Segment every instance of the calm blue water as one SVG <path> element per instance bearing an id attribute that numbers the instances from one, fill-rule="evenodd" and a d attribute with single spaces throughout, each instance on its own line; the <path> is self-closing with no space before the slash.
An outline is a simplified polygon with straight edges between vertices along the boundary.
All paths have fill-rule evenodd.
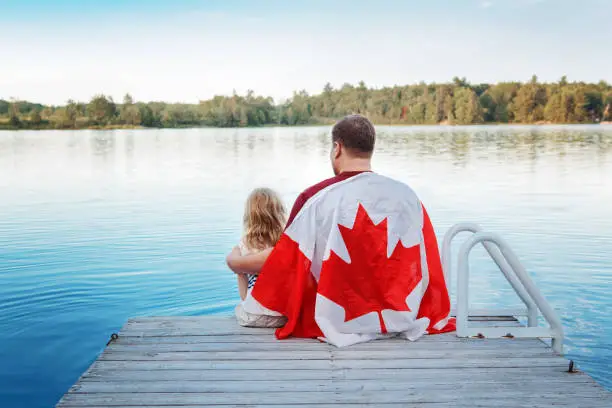
<path id="1" fill-rule="evenodd" d="M 0 407 L 50 407 L 72 385 L 130 316 L 230 314 L 238 298 L 234 275 L 225 269 L 223 258 L 240 237 L 243 202 L 250 189 L 264 184 L 280 191 L 288 207 L 303 188 L 331 175 L 328 160 L 328 128 L 270 128 L 253 130 L 173 130 L 0 132 Z M 374 164 L 377 171 L 409 183 L 420 194 L 431 215 L 439 237 L 455 222 L 475 221 L 507 238 L 548 300 L 561 316 L 567 332 L 566 353 L 609 390 L 612 384 L 612 126 L 551 127 L 512 127 L 426 128 L 380 127 Z M 473 254 L 473 304 L 514 306 L 520 303 L 480 248 Z"/>

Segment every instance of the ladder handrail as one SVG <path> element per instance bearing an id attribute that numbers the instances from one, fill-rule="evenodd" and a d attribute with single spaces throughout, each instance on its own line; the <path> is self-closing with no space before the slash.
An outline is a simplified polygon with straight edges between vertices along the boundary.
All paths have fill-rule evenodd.
<path id="1" fill-rule="evenodd" d="M 483 240 L 482 244 L 488 253 L 497 265 L 514 290 L 527 308 L 528 322 L 529 327 L 537 327 L 538 310 L 536 305 L 527 292 L 502 254 L 497 246 L 493 245 L 489 242 Z M 447 287 L 450 293 L 450 284 L 452 277 L 452 269 L 451 248 L 453 239 L 461 232 L 471 232 L 475 234 L 483 232 L 483 228 L 479 225 L 475 223 L 461 223 L 453 226 L 446 233 L 443 241 L 441 258 L 444 275 Z"/>
<path id="2" fill-rule="evenodd" d="M 490 243 L 495 245 L 522 285 L 529 296 L 533 300 L 545 319 L 550 324 L 550 334 L 552 338 L 552 349 L 561 354 L 563 347 L 563 328 L 560 319 L 533 282 L 518 258 L 507 243 L 499 235 L 489 232 L 478 232 L 468 239 L 460 248 L 458 260 L 457 289 L 457 335 L 464 338 L 468 332 L 469 296 L 469 255 L 474 246 L 480 243 Z M 539 333 L 539 328 L 525 328 L 524 331 L 532 330 Z"/>

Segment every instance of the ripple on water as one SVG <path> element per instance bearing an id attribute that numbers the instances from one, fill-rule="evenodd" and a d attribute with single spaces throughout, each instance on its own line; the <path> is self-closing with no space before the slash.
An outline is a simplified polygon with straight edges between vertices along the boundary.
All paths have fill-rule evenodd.
<path id="1" fill-rule="evenodd" d="M 244 199 L 252 188 L 264 185 L 278 190 L 288 207 L 303 188 L 329 176 L 328 128 L 217 130 L 211 129 L 101 133 L 114 142 L 96 150 L 96 132 L 21 132 L 18 139 L 5 132 L 0 139 L 0 355 L 0 406 L 51 407 L 103 349 L 109 337 L 132 316 L 231 314 L 238 299 L 235 276 L 225 268 L 224 258 L 239 239 Z M 500 234 L 511 244 L 532 277 L 564 322 L 567 356 L 612 391 L 612 235 L 612 207 L 605 205 L 612 197 L 612 150 L 601 148 L 612 144 L 612 128 L 594 131 L 592 127 L 481 127 L 467 128 L 380 127 L 375 170 L 411 184 L 427 207 L 439 237 L 455 222 L 474 221 Z M 474 306 L 514 307 L 520 302 L 482 249 L 476 249 L 471 259 L 471 291 Z"/>

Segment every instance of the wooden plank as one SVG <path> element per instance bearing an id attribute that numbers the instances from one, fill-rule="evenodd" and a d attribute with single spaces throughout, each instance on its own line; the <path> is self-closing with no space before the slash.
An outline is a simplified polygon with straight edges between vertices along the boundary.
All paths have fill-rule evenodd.
<path id="1" fill-rule="evenodd" d="M 138 323 L 161 322 L 166 322 L 170 321 L 179 323 L 182 322 L 200 322 L 204 321 L 208 324 L 216 324 L 217 322 L 226 323 L 237 323 L 233 315 L 210 315 L 188 316 L 179 315 L 177 316 L 139 316 L 128 319 L 127 323 Z"/>
<path id="2" fill-rule="evenodd" d="M 468 327 L 465 332 L 465 337 L 478 337 L 483 336 L 487 338 L 517 337 L 520 338 L 546 338 L 552 337 L 551 330 L 543 327 Z"/>
<path id="3" fill-rule="evenodd" d="M 567 367 L 550 369 L 550 367 L 510 367 L 502 370 L 497 368 L 472 368 L 410 369 L 374 369 L 362 370 L 340 369 L 305 370 L 290 369 L 282 370 L 206 370 L 202 369 L 188 370 L 143 371 L 137 370 L 104 370 L 94 369 L 90 370 L 83 375 L 80 382 L 96 381 L 115 382 L 132 381 L 136 382 L 153 381 L 253 381 L 258 379 L 290 381 L 316 379 L 336 379 L 359 380 L 376 378 L 381 380 L 388 379 L 401 379 L 407 382 L 424 381 L 464 382 L 467 378 L 471 381 L 502 381 L 529 380 L 535 382 L 546 380 L 561 382 L 592 382 L 592 378 L 581 372 L 571 374 L 567 372 Z"/>
<path id="4" fill-rule="evenodd" d="M 119 336 L 146 337 L 181 336 L 209 336 L 213 335 L 218 336 L 234 335 L 238 334 L 244 337 L 245 336 L 249 337 L 262 334 L 264 329 L 254 329 L 244 328 L 245 332 L 237 332 L 234 330 L 227 330 L 223 328 L 213 328 L 209 329 L 203 328 L 178 327 L 172 328 L 136 328 L 128 327 L 119 331 Z M 479 325 L 479 327 L 498 327 L 511 329 L 517 326 L 511 322 L 498 322 L 501 324 L 491 325 Z M 429 335 L 424 335 L 416 341 L 428 338 L 433 339 L 429 341 L 437 341 L 437 337 L 448 336 L 446 337 L 457 336 L 454 332 L 453 334 Z M 274 333 L 269 333 L 270 340 L 274 339 Z M 486 324 L 491 322 L 482 322 Z"/>
<path id="5" fill-rule="evenodd" d="M 557 406 L 612 407 L 612 395 L 583 373 L 567 374 L 568 363 L 538 339 L 460 339 L 453 333 L 423 337 L 414 342 L 396 338 L 375 341 L 344 348 L 337 348 L 313 339 L 276 340 L 272 329 L 241 328 L 228 316 L 201 316 L 197 317 L 155 317 L 130 319 L 120 333 L 120 337 L 111 343 L 59 403 L 58 407 L 132 407 L 287 406 L 367 406 L 484 407 L 542 407 Z M 520 324 L 514 317 L 482 315 L 470 319 L 473 325 L 484 327 L 500 327 L 499 332 L 514 330 Z"/>
<path id="6" fill-rule="evenodd" d="M 234 334 L 247 335 L 262 334 L 273 335 L 275 329 L 257 328 L 247 328 L 238 325 L 233 317 L 223 316 L 201 316 L 199 317 L 191 317 L 175 318 L 161 317 L 139 318 L 130 319 L 120 331 L 118 335 L 128 335 L 128 333 L 144 333 L 157 332 L 169 334 L 176 331 L 184 331 L 198 335 L 225 334 Z"/>
<path id="7" fill-rule="evenodd" d="M 202 329 L 208 331 L 218 328 L 227 331 L 238 333 L 250 332 L 273 333 L 275 329 L 257 328 L 247 328 L 239 326 L 233 317 L 225 316 L 199 316 L 201 317 L 171 318 L 158 317 L 129 319 L 124 328 L 128 329 L 138 330 L 180 328 Z M 515 317 L 509 316 L 472 316 L 467 320 L 484 324 L 498 324 L 519 325 L 518 321 Z"/>
<path id="8" fill-rule="evenodd" d="M 502 408 L 549 408 L 552 406 L 569 408 L 610 408 L 609 402 L 590 399 L 588 407 L 585 407 L 584 401 L 564 397 L 558 398 L 543 398 L 527 396 L 520 399 L 520 404 L 517 406 L 517 400 L 511 399 L 496 401 L 493 405 L 491 399 L 474 399 L 467 401 L 439 402 L 435 403 L 423 402 L 411 404 L 401 403 L 373 403 L 329 404 L 312 404 L 306 403 L 292 404 L 301 408 L 336 408 L 349 406 L 352 408 L 377 407 L 381 406 L 385 408 L 418 408 L 422 407 L 431 408 L 491 408 L 492 406 Z M 218 404 L 192 405 L 180 405 L 181 408 L 204 408 L 213 406 L 222 407 L 228 407 L 268 408 L 280 406 L 271 404 L 266 405 L 257 403 L 240 405 L 231 403 L 223 405 Z M 143 408 L 147 407 L 164 408 L 176 408 L 176 405 L 144 405 Z M 87 405 L 88 408 L 106 408 L 109 406 L 91 405 Z M 118 405 L 113 408 L 130 408 L 134 406 L 124 406 Z M 86 407 L 83 405 L 77 405 L 80 407 Z"/>
<path id="9" fill-rule="evenodd" d="M 217 393 L 95 393 L 89 394 L 71 393 L 66 395 L 60 403 L 60 407 L 98 405 L 106 406 L 127 405 L 142 406 L 153 405 L 229 405 L 254 404 L 285 405 L 335 403 L 351 404 L 356 403 L 423 403 L 467 401 L 474 398 L 487 399 L 493 406 L 497 406 L 497 401 L 509 399 L 521 406 L 521 398 L 527 395 L 525 390 L 518 389 L 483 392 L 479 390 L 473 391 L 463 391 L 460 385 L 443 388 L 393 391 L 384 392 L 376 391 L 330 392 L 321 391 L 313 392 L 291 392 Z M 602 392 L 594 387 L 586 387 L 575 390 L 567 388 L 551 390 L 535 388 L 527 392 L 538 392 L 538 397 L 558 401 L 568 397 L 573 398 L 580 398 L 586 408 L 594 405 L 590 402 L 606 396 Z"/>
<path id="10" fill-rule="evenodd" d="M 324 343 L 312 342 L 287 342 L 283 341 L 254 343 L 245 342 L 241 343 L 163 343 L 141 342 L 128 343 L 121 341 L 114 342 L 107 347 L 107 351 L 120 352 L 136 351 L 159 352 L 234 351 L 267 351 L 271 352 L 282 351 L 316 351 L 327 350 L 378 351 L 431 350 L 437 348 L 442 348 L 449 351 L 470 349 L 474 350 L 489 349 L 497 350 L 502 349 L 510 350 L 533 349 L 540 349 L 549 350 L 544 343 L 536 339 L 510 341 L 504 339 L 487 339 L 483 341 L 472 341 L 441 343 L 437 347 L 429 342 L 391 341 L 375 341 L 351 346 L 347 348 L 338 348 Z"/>
<path id="11" fill-rule="evenodd" d="M 410 404 L 404 403 L 362 403 L 340 404 L 316 404 L 302 403 L 293 405 L 302 408 L 338 408 L 343 406 L 352 408 L 377 407 L 381 406 L 385 408 L 418 408 L 422 407 L 431 408 L 489 408 L 493 407 L 508 408 L 549 408 L 552 406 L 570 408 L 610 408 L 609 401 L 603 401 L 592 399 L 588 400 L 589 406 L 585 406 L 584 401 L 565 397 L 555 398 L 542 398 L 530 396 L 524 396 L 517 405 L 517 400 L 508 399 L 504 400 L 500 400 L 493 403 L 490 399 L 472 399 L 468 401 L 438 402 L 422 402 Z M 181 408 L 202 408 L 214 406 L 221 407 L 235 407 L 264 408 L 277 407 L 280 405 L 270 404 L 230 404 L 180 405 Z M 176 405 L 144 405 L 143 407 L 168 408 L 176 408 Z M 88 408 L 107 408 L 107 405 L 101 406 L 87 405 Z M 113 408 L 129 408 L 134 406 L 124 406 L 118 405 Z M 77 405 L 81 408 L 85 405 Z"/>
<path id="12" fill-rule="evenodd" d="M 526 308 L 499 309 L 492 310 L 490 309 L 475 308 L 477 309 L 469 309 L 469 320 L 481 317 L 497 320 L 515 319 L 515 316 L 527 316 L 528 312 Z M 451 316 L 456 318 L 456 311 L 454 307 L 451 311 Z"/>
<path id="13" fill-rule="evenodd" d="M 296 343 L 303 344 L 307 343 L 318 344 L 327 344 L 317 339 L 289 338 L 281 340 L 277 340 L 273 334 L 252 334 L 247 337 L 240 334 L 193 334 L 184 336 L 167 334 L 161 335 L 144 335 L 133 336 L 129 334 L 120 334 L 118 338 L 113 344 L 156 343 L 154 344 L 171 343 L 179 343 L 183 344 L 192 343 L 271 343 L 275 344 L 284 343 Z M 423 336 L 414 342 L 396 337 L 392 337 L 379 340 L 375 340 L 369 343 L 383 342 L 420 343 L 428 342 L 432 343 L 445 342 L 466 342 L 470 340 L 458 338 L 455 333 L 443 333 L 445 334 L 427 335 Z"/>
<path id="14" fill-rule="evenodd" d="M 178 352 L 130 351 L 121 351 L 107 350 L 100 357 L 100 361 L 184 361 L 193 360 L 202 361 L 233 360 L 330 360 L 351 360 L 355 359 L 362 360 L 417 359 L 465 359 L 477 357 L 482 358 L 488 357 L 495 358 L 539 358 L 554 357 L 553 352 L 545 348 L 499 349 L 472 349 L 468 348 L 460 349 L 408 349 L 400 350 L 396 349 L 380 350 L 354 350 L 348 349 L 324 350 L 293 350 L 285 351 L 281 350 L 273 351 L 201 351 Z"/>
<path id="15" fill-rule="evenodd" d="M 275 330 L 263 328 L 241 327 L 236 322 L 219 320 L 210 323 L 198 322 L 197 321 L 191 322 L 158 321 L 137 323 L 129 322 L 122 328 L 120 332 L 137 332 L 160 331 L 172 332 L 173 330 L 190 331 L 196 333 L 214 333 L 218 331 L 222 333 L 247 335 L 258 334 L 266 334 L 273 335 Z M 507 319 L 493 320 L 485 318 L 476 318 L 468 321 L 469 326 L 474 326 L 493 327 L 497 326 L 502 327 L 517 327 L 521 326 L 517 320 L 513 319 Z"/>
<path id="16" fill-rule="evenodd" d="M 119 332 L 119 336 L 133 336 L 137 337 L 150 336 L 199 336 L 222 335 L 236 335 L 249 336 L 266 334 L 270 336 L 274 336 L 274 331 L 270 329 L 254 328 L 250 328 L 242 327 L 231 321 L 221 320 L 215 320 L 213 323 L 195 322 L 187 322 L 159 321 L 138 323 L 132 322 L 128 322 Z M 477 321 L 473 321 L 471 326 L 486 327 L 515 327 L 519 326 L 519 322 L 510 320 L 504 321 L 498 321 L 481 320 Z M 435 337 L 433 336 L 423 336 L 426 337 Z"/>
<path id="17" fill-rule="evenodd" d="M 186 382 L 168 381 L 126 382 L 85 382 L 74 385 L 70 391 L 74 393 L 259 393 L 312 392 L 347 392 L 378 391 L 382 392 L 395 391 L 446 391 L 453 388 L 458 392 L 471 392 L 496 393 L 500 391 L 522 391 L 527 394 L 531 394 L 544 386 L 550 392 L 578 393 L 590 391 L 597 392 L 602 390 L 592 384 L 582 382 L 560 383 L 553 381 L 547 381 L 535 383 L 529 380 L 518 380 L 510 382 L 489 381 L 454 383 L 431 381 L 412 381 L 408 382 L 402 379 L 333 380 L 312 379 L 299 381 L 268 380 L 250 381 L 190 381 Z"/>
<path id="18" fill-rule="evenodd" d="M 522 327 L 518 321 L 514 320 L 468 320 L 468 327 L 506 327 L 510 328 L 511 327 Z"/>
<path id="19" fill-rule="evenodd" d="M 127 324 L 136 323 L 168 323 L 173 324 L 200 323 L 204 322 L 208 325 L 236 325 L 236 321 L 233 315 L 203 315 L 199 316 L 141 316 L 128 319 Z M 506 314 L 498 315 L 490 315 L 490 311 L 487 309 L 475 309 L 475 315 L 470 315 L 469 319 L 484 317 L 487 320 L 517 320 L 514 316 Z M 523 311 L 523 309 L 518 309 L 516 310 Z"/>
<path id="20" fill-rule="evenodd" d="M 147 336 L 199 336 L 222 335 L 235 335 L 248 336 L 266 334 L 271 337 L 275 336 L 273 332 L 267 329 L 255 328 L 243 328 L 209 327 L 185 326 L 171 327 L 173 326 L 161 327 L 153 325 L 149 326 L 142 325 L 130 326 L 126 326 L 119 331 L 119 336 L 134 336 L 138 337 Z"/>
<path id="21" fill-rule="evenodd" d="M 406 359 L 384 360 L 339 360 L 335 361 L 327 360 L 271 360 L 199 361 L 195 360 L 177 361 L 111 361 L 97 360 L 92 368 L 99 370 L 190 370 L 197 369 L 240 370 L 313 369 L 345 368 L 360 369 L 383 368 L 389 369 L 416 368 L 422 369 L 441 368 L 467 368 L 472 367 L 476 368 L 497 367 L 501 368 L 516 367 L 546 367 L 567 369 L 568 365 L 567 361 L 560 357 L 546 357 L 542 358 L 481 358 L 459 359 Z"/>

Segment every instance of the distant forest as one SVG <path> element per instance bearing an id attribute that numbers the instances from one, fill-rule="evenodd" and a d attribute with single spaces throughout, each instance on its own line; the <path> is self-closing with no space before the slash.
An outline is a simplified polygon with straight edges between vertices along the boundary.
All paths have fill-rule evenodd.
<path id="1" fill-rule="evenodd" d="M 250 91 L 246 95 L 218 96 L 192 104 L 156 102 L 136 102 L 128 93 L 120 103 L 105 95 L 96 95 L 87 103 L 70 100 L 63 106 L 50 106 L 19 100 L 0 100 L 0 129 L 67 129 L 139 127 L 165 128 L 188 127 L 243 127 L 273 125 L 290 125 L 327 124 L 348 114 L 359 113 L 368 116 L 375 124 L 450 124 L 463 125 L 485 123 L 596 123 L 612 120 L 612 86 L 603 80 L 598 83 L 568 82 L 566 76 L 554 83 L 540 83 L 535 74 L 529 82 L 506 82 L 494 84 L 471 84 L 464 78 L 454 78 L 450 83 L 396 86 L 374 89 L 361 82 L 357 85 L 345 84 L 339 88 L 334 88 L 328 83 L 319 94 L 311 95 L 304 91 L 296 92 L 284 103 L 276 104 L 271 97 L 259 96 Z"/>

